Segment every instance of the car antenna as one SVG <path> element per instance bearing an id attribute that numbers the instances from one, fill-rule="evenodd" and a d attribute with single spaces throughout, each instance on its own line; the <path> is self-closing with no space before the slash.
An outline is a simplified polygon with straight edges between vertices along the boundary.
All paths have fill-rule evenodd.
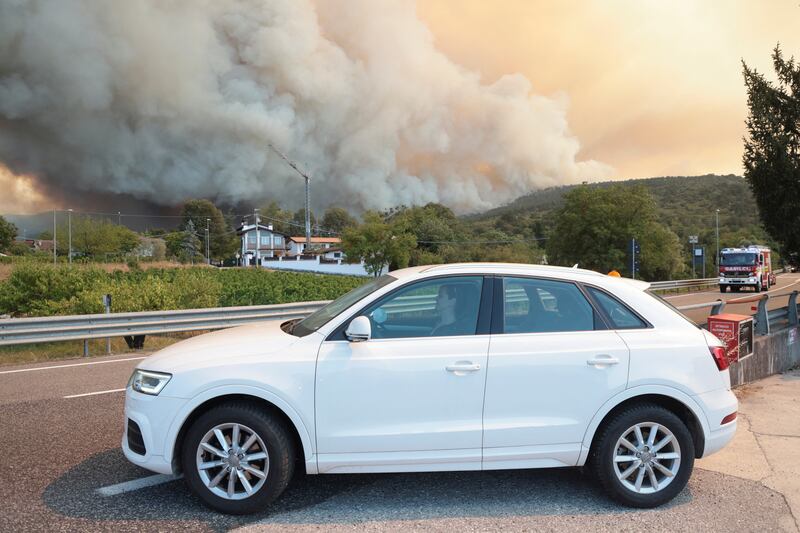
<path id="1" fill-rule="evenodd" d="M 578 263 L 574 264 L 571 268 L 573 269 L 577 269 L 578 267 Z"/>

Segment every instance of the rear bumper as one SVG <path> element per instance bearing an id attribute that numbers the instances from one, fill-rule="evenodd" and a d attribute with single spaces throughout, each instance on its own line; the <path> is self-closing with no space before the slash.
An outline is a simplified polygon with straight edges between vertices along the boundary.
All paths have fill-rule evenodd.
<path id="1" fill-rule="evenodd" d="M 727 416 L 738 411 L 738 400 L 730 389 L 725 388 L 692 397 L 701 407 L 707 418 L 708 430 L 705 435 L 705 443 L 702 458 L 715 453 L 727 445 L 734 437 L 737 426 L 737 419 L 723 425 L 722 420 Z"/>

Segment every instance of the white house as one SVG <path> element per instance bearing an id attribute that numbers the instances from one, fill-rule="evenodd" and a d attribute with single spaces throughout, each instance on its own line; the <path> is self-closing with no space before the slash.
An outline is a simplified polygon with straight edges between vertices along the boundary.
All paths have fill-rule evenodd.
<path id="1" fill-rule="evenodd" d="M 268 261 L 273 260 L 286 254 L 288 250 L 287 245 L 288 236 L 280 232 L 273 230 L 273 225 L 255 224 L 244 223 L 237 229 L 237 233 L 240 237 L 241 241 L 240 249 L 237 255 L 241 265 L 247 266 L 259 264 L 263 265 Z"/>

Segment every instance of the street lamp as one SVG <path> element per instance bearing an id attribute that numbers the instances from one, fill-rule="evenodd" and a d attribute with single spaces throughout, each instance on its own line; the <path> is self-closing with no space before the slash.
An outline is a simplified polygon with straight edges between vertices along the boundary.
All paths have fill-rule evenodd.
<path id="1" fill-rule="evenodd" d="M 53 211 L 53 257 L 54 265 L 58 264 L 57 263 L 57 237 L 56 214 L 56 208 Z"/>
<path id="2" fill-rule="evenodd" d="M 720 250 L 719 245 L 719 217 L 720 209 L 716 209 L 715 213 L 716 215 L 716 255 L 715 264 L 719 267 Z"/>
<path id="3" fill-rule="evenodd" d="M 74 209 L 68 209 L 68 257 L 70 266 L 72 263 L 72 252 L 71 229 L 71 215 Z"/>
<path id="4" fill-rule="evenodd" d="M 210 217 L 205 220 L 207 221 L 206 234 L 206 250 L 207 264 L 211 265 L 210 264 Z"/>

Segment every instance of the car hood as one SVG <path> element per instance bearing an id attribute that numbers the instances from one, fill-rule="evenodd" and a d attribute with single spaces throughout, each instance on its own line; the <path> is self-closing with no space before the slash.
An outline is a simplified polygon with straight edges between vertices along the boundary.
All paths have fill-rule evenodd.
<path id="1" fill-rule="evenodd" d="M 268 321 L 230 328 L 193 337 L 166 347 L 140 362 L 138 368 L 155 371 L 173 373 L 185 370 L 243 361 L 257 357 L 262 359 L 272 353 L 280 353 L 300 339 L 286 333 L 280 327 L 282 321 Z"/>

